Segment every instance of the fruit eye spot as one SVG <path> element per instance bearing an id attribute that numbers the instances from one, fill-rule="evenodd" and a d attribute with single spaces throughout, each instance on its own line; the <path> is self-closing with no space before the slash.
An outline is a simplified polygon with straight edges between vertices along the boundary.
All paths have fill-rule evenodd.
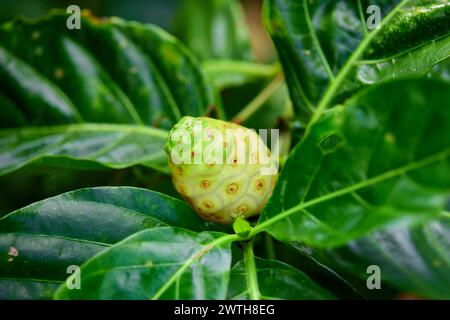
<path id="1" fill-rule="evenodd" d="M 238 212 L 243 213 L 244 213 L 248 211 L 248 205 L 244 204 L 240 205 L 238 208 Z"/>
<path id="2" fill-rule="evenodd" d="M 201 188 L 206 189 L 211 185 L 211 182 L 207 180 L 203 180 L 202 182 L 201 180 L 200 186 Z"/>
<path id="3" fill-rule="evenodd" d="M 182 195 L 186 195 L 186 188 L 182 185 L 179 186 L 179 191 Z"/>
<path id="4" fill-rule="evenodd" d="M 208 208 L 206 209 L 210 209 L 214 207 L 213 206 L 212 202 L 208 201 L 204 201 L 203 203 L 203 207 Z"/>
<path id="5" fill-rule="evenodd" d="M 256 183 L 256 187 L 258 190 L 262 190 L 264 188 L 265 184 L 263 179 L 259 179 Z"/>
<path id="6" fill-rule="evenodd" d="M 212 162 L 208 163 L 207 164 L 208 169 L 209 168 L 213 168 L 215 164 Z"/>
<path id="7" fill-rule="evenodd" d="M 238 161 L 235 157 L 232 161 L 232 166 L 237 166 Z"/>
<path id="8" fill-rule="evenodd" d="M 226 193 L 227 192 L 229 194 L 235 194 L 239 188 L 237 184 L 233 183 L 231 184 L 227 187 Z"/>

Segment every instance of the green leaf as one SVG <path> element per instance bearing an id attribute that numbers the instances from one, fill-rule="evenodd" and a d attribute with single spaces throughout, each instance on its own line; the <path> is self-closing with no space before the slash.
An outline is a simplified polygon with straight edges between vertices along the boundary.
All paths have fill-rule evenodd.
<path id="1" fill-rule="evenodd" d="M 167 161 L 163 149 L 168 129 L 185 113 L 194 116 L 204 115 L 206 107 L 214 102 L 212 89 L 207 85 L 201 70 L 190 53 L 175 39 L 155 26 L 123 21 L 117 18 L 99 20 L 86 13 L 82 15 L 80 30 L 71 30 L 66 27 L 67 15 L 55 12 L 45 18 L 37 20 L 18 19 L 0 26 L 0 101 L 3 107 L 4 117 L 0 123 L 0 175 L 38 161 L 45 164 L 81 168 L 101 167 L 120 168 L 141 164 L 167 172 Z"/>
<path id="2" fill-rule="evenodd" d="M 213 82 L 214 85 L 218 91 L 231 87 L 237 87 L 260 80 L 269 80 L 275 77 L 280 71 L 280 66 L 277 64 L 270 65 L 234 60 L 208 60 L 203 62 L 202 67 L 208 79 Z"/>
<path id="3" fill-rule="evenodd" d="M 0 130 L 0 176 L 32 164 L 41 164 L 83 169 L 106 168 L 120 169 L 139 164 L 167 172 L 167 159 L 164 149 L 167 137 L 167 132 L 162 130 L 146 126 L 109 124 L 80 123 L 76 124 L 6 129 Z"/>
<path id="4" fill-rule="evenodd" d="M 351 99 L 341 108 L 333 109 L 311 127 L 311 131 L 292 152 L 284 167 L 272 196 L 262 214 L 259 224 L 252 230 L 257 233 L 265 229 L 280 241 L 301 241 L 314 246 L 324 247 L 341 245 L 379 228 L 418 223 L 440 215 L 450 195 L 449 157 L 450 153 L 450 114 L 445 107 L 450 101 L 450 85 L 442 82 L 427 80 L 403 80 L 372 87 Z"/>
<path id="5" fill-rule="evenodd" d="M 332 269 L 352 283 L 366 289 L 366 280 L 371 275 L 367 273 L 367 266 L 376 265 L 380 267 L 381 275 L 381 289 L 386 284 L 393 286 L 402 291 L 414 293 L 420 296 L 435 299 L 450 299 L 450 280 L 447 273 L 450 268 L 450 220 L 447 216 L 442 218 L 434 220 L 422 225 L 408 228 L 402 228 L 374 233 L 359 240 L 353 241 L 343 248 L 322 250 L 308 247 L 300 244 L 293 244 L 299 251 Z M 360 278 L 355 280 L 354 275 Z"/>
<path id="6" fill-rule="evenodd" d="M 261 294 L 260 298 L 271 300 L 286 299 L 293 300 L 302 299 L 306 300 L 327 299 L 334 299 L 333 295 L 315 283 L 305 274 L 289 265 L 279 261 L 255 258 L 256 270 L 259 289 Z M 232 268 L 228 296 L 229 299 L 249 299 L 249 291 L 247 278 L 248 276 L 245 266 L 244 260 L 241 260 Z"/>
<path id="7" fill-rule="evenodd" d="M 91 257 L 128 236 L 144 229 L 166 226 L 177 226 L 197 231 L 216 229 L 214 225 L 201 219 L 183 202 L 149 190 L 127 187 L 101 187 L 84 189 L 67 193 L 41 201 L 15 211 L 0 219 L 0 256 L 2 267 L 0 271 L 0 292 L 9 297 L 20 297 L 20 291 L 25 295 L 21 297 L 48 298 L 47 291 L 55 286 L 54 282 L 60 282 L 68 276 L 66 272 L 68 266 L 82 264 Z M 41 286 L 48 288 L 40 290 Z"/>
<path id="8" fill-rule="evenodd" d="M 56 299 L 225 299 L 227 291 L 231 261 L 230 236 L 220 233 L 205 232 L 197 233 L 178 228 L 165 227 L 142 231 L 126 239 L 88 261 L 81 269 L 81 280 L 82 286 L 80 290 L 69 290 L 63 284 L 56 293 Z"/>
<path id="9" fill-rule="evenodd" d="M 183 0 L 176 20 L 175 33 L 200 59 L 225 59 L 250 60 L 252 55 L 248 28 L 246 24 L 246 20 L 240 2 L 236 0 Z"/>
<path id="10" fill-rule="evenodd" d="M 450 54 L 450 25 L 449 21 L 450 5 L 447 0 L 408 0 L 374 1 L 318 0 L 314 1 L 302 0 L 266 0 L 264 7 L 264 19 L 267 29 L 275 44 L 284 69 L 292 100 L 299 117 L 306 123 L 317 108 L 321 112 L 333 99 L 338 102 L 359 88 L 388 79 L 410 76 L 423 76 L 437 63 L 448 58 Z M 382 11 L 381 15 L 382 21 L 379 29 L 368 30 L 366 22 L 370 15 L 365 13 L 369 5 L 378 5 Z"/>

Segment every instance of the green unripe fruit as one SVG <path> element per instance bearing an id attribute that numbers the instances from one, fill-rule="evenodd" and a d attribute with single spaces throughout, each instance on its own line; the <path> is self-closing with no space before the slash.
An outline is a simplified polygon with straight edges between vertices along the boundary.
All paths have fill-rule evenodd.
<path id="1" fill-rule="evenodd" d="M 175 188 L 197 213 L 205 219 L 220 223 L 230 224 L 238 217 L 249 217 L 259 214 L 270 196 L 276 183 L 278 175 L 276 163 L 271 156 L 270 151 L 256 132 L 232 123 L 204 117 L 183 117 L 170 131 L 165 149 L 169 156 L 169 163 Z"/>

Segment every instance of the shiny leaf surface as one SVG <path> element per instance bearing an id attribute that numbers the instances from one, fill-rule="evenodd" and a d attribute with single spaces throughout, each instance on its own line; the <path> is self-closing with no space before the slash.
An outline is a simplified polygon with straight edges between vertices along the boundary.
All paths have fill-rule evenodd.
<path id="1" fill-rule="evenodd" d="M 410 76 L 423 76 L 436 64 L 449 57 L 450 13 L 449 1 L 443 0 L 386 0 L 372 1 L 318 0 L 314 1 L 302 0 L 266 0 L 264 14 L 266 27 L 275 44 L 284 69 L 291 96 L 299 116 L 304 122 L 308 121 L 316 106 L 327 90 L 334 95 L 337 103 L 359 88 L 388 79 Z M 372 29 L 368 22 L 374 22 L 374 12 L 369 6 L 377 5 L 380 10 L 381 23 L 378 28 Z"/>
<path id="2" fill-rule="evenodd" d="M 450 115 L 444 107 L 450 103 L 449 85 L 440 81 L 417 80 L 404 80 L 373 87 L 349 100 L 343 107 L 332 110 L 313 126 L 309 135 L 294 149 L 285 165 L 273 194 L 262 214 L 258 229 L 265 229 L 279 240 L 298 241 L 321 247 L 342 245 L 371 231 L 389 226 L 414 224 L 441 215 L 450 194 L 449 158 L 450 154 Z"/>
<path id="3" fill-rule="evenodd" d="M 55 283 L 60 282 L 68 276 L 67 269 L 71 264 L 81 266 L 89 258 L 128 236 L 144 229 L 165 226 L 179 226 L 198 231 L 215 228 L 213 225 L 199 218 L 185 203 L 161 194 L 143 189 L 124 187 L 103 187 L 86 189 L 70 192 L 38 202 L 13 212 L 0 219 L 0 290 L 2 298 L 49 298 L 48 291 L 55 287 Z"/>
<path id="4" fill-rule="evenodd" d="M 83 287 L 79 290 L 68 290 L 65 286 L 61 286 L 56 293 L 56 299 L 224 299 L 226 295 L 231 261 L 230 243 L 224 234 L 207 232 L 197 233 L 177 228 L 166 227 L 142 231 L 126 239 L 88 261 L 81 269 Z"/>
<path id="5" fill-rule="evenodd" d="M 212 89 L 207 85 L 202 73 L 189 51 L 174 38 L 155 26 L 123 21 L 118 18 L 100 20 L 85 12 L 81 20 L 82 29 L 70 31 L 66 26 L 66 15 L 55 12 L 43 19 L 35 20 L 18 19 L 0 26 L 0 98 L 3 114 L 0 132 L 0 174 L 5 174 L 34 162 L 81 168 L 99 167 L 120 168 L 141 164 L 163 171 L 167 170 L 166 159 L 163 150 L 167 130 L 183 115 L 203 115 L 207 106 L 213 103 Z"/>
<path id="6" fill-rule="evenodd" d="M 416 227 L 396 229 L 374 233 L 359 240 L 353 241 L 344 247 L 332 250 L 328 249 L 324 250 L 316 249 L 298 244 L 293 244 L 299 251 L 332 269 L 350 282 L 362 288 L 366 288 L 366 281 L 369 274 L 366 269 L 372 265 L 380 266 L 381 275 L 381 288 L 387 284 L 406 292 L 410 292 L 422 297 L 437 299 L 450 299 L 450 280 L 447 273 L 450 268 L 450 220 L 447 216 Z M 354 275 L 360 278 L 355 280 Z"/>

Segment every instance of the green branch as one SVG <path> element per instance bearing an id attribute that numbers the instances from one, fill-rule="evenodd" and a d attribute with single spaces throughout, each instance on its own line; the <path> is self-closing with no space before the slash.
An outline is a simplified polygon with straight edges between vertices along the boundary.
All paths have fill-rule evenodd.
<path id="1" fill-rule="evenodd" d="M 263 90 L 245 107 L 234 117 L 231 121 L 235 123 L 240 124 L 244 122 L 252 115 L 258 110 L 259 110 L 262 106 L 276 91 L 284 83 L 284 77 L 281 73 L 276 76 L 268 86 Z"/>

